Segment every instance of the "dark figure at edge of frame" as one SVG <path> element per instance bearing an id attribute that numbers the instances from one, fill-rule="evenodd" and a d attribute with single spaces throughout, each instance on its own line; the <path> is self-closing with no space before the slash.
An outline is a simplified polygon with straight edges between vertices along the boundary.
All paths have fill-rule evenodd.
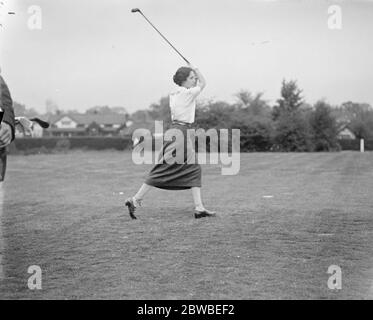
<path id="1" fill-rule="evenodd" d="M 187 130 L 192 128 L 195 118 L 196 99 L 206 85 L 206 81 L 200 71 L 196 68 L 189 64 L 188 67 L 182 67 L 177 70 L 172 80 L 179 86 L 177 92 L 170 94 L 170 105 L 172 122 L 171 129 L 177 129 L 183 133 L 184 141 L 182 145 L 179 139 L 172 141 L 164 141 L 162 149 L 159 154 L 158 163 L 152 168 L 143 184 L 135 195 L 124 202 L 132 219 L 136 219 L 134 213 L 137 207 L 141 206 L 141 203 L 146 193 L 153 187 L 170 190 L 180 190 L 191 189 L 195 206 L 195 210 L 194 214 L 195 218 L 210 217 L 215 216 L 215 212 L 207 210 L 203 205 L 201 197 L 201 166 L 197 162 L 191 163 L 190 159 L 195 156 L 194 149 L 187 134 Z M 176 151 L 176 155 L 183 154 L 176 150 L 180 150 L 184 147 L 184 158 L 182 163 L 177 163 L 169 164 L 168 161 Z"/>
<path id="2" fill-rule="evenodd" d="M 14 140 L 15 136 L 15 120 L 14 115 L 13 102 L 7 85 L 0 74 L 0 107 L 3 113 L 2 120 L 0 124 L 0 183 L 4 180 L 5 176 L 6 168 L 7 152 L 6 147 Z M 0 71 L 1 74 L 1 68 Z"/>

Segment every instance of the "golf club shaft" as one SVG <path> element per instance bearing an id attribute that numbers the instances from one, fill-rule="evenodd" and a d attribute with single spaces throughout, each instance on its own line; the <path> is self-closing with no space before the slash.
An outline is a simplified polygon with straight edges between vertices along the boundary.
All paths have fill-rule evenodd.
<path id="1" fill-rule="evenodd" d="M 186 63 L 190 64 L 188 60 L 174 47 L 160 31 L 151 23 L 141 11 L 139 11 L 139 12 L 153 28 L 157 31 L 168 44 L 183 58 L 185 62 L 188 62 Z"/>

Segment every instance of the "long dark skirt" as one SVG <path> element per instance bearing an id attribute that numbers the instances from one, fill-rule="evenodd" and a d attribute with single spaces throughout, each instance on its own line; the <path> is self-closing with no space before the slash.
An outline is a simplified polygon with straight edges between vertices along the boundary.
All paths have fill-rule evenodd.
<path id="1" fill-rule="evenodd" d="M 158 157 L 158 163 L 151 170 L 145 182 L 147 184 L 161 189 L 180 190 L 189 189 L 193 187 L 201 187 L 201 167 L 197 162 L 193 144 L 187 134 L 187 130 L 192 127 L 189 125 L 172 124 L 171 129 L 179 129 L 182 134 L 182 138 L 176 139 L 172 141 L 164 141 L 163 145 Z M 175 163 L 170 164 L 171 159 L 176 160 Z"/>

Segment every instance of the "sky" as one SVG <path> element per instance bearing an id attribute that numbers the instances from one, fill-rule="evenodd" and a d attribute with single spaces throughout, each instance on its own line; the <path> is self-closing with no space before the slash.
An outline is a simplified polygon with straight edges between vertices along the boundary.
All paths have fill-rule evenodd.
<path id="1" fill-rule="evenodd" d="M 200 96 L 202 100 L 222 100 L 233 103 L 237 91 L 248 90 L 254 93 L 263 92 L 263 98 L 272 104 L 279 98 L 282 80 L 296 80 L 307 102 L 314 103 L 321 98 L 334 105 L 347 101 L 364 102 L 373 105 L 373 0 L 187 0 L 2 0 L 0 36 L 0 63 L 2 74 L 10 89 L 14 100 L 40 112 L 45 112 L 45 101 L 50 98 L 63 110 L 77 110 L 83 112 L 88 108 L 99 105 L 122 106 L 129 112 L 147 108 L 175 89 L 172 77 L 178 67 L 185 65 L 183 61 L 139 14 L 130 13 L 132 8 L 139 8 L 192 64 L 199 67 L 207 81 L 207 86 Z M 328 28 L 332 14 L 328 10 L 333 4 L 341 8 L 341 29 Z M 30 29 L 30 24 L 35 16 L 32 5 L 41 9 L 41 29 Z M 7 11 L 13 11 L 15 15 L 8 15 Z"/>

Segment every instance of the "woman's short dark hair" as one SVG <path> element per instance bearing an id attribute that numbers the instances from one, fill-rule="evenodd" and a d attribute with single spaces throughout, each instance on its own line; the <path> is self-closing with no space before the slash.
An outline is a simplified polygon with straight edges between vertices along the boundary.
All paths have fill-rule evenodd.
<path id="1" fill-rule="evenodd" d="M 177 85 L 181 86 L 184 81 L 187 80 L 188 76 L 189 76 L 191 71 L 193 71 L 193 69 L 188 67 L 180 67 L 176 72 L 174 76 L 173 75 L 173 80 Z"/>

